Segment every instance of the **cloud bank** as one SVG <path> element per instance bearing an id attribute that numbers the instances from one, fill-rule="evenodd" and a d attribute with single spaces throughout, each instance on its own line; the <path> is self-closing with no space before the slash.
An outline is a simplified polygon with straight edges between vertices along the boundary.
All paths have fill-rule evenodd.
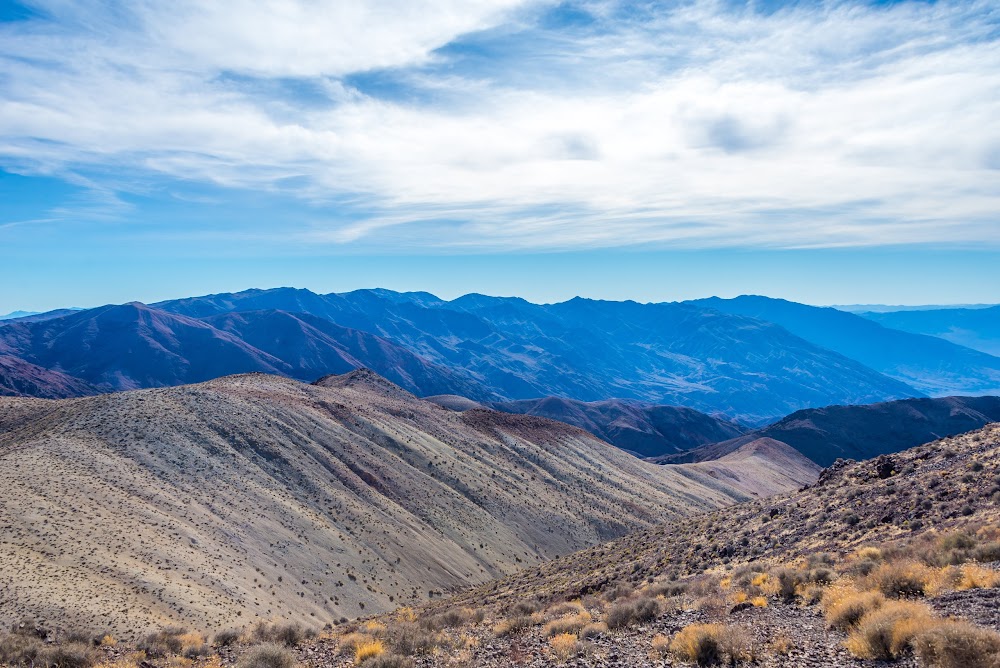
<path id="1" fill-rule="evenodd" d="M 112 202 L 108 215 L 119 215 L 115 194 L 167 190 L 175 183 L 208 186 L 221 201 L 251 192 L 302 204 L 277 230 L 248 220 L 255 233 L 297 243 L 453 250 L 544 250 L 643 245 L 805 248 L 907 244 L 1000 244 L 1000 11 L 993 2 L 909 2 L 873 6 L 851 2 L 798 3 L 766 10 L 733 2 L 638 3 L 602 1 L 558 5 L 514 0 L 376 2 L 118 2 L 46 0 L 31 4 L 28 18 L 0 23 L 0 168 L 82 183 Z"/>

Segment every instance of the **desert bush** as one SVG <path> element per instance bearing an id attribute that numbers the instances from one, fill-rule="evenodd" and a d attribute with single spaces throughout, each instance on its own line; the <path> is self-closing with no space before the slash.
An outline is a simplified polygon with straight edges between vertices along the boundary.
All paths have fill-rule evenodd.
<path id="1" fill-rule="evenodd" d="M 750 642 L 746 632 L 739 628 L 718 624 L 693 624 L 679 631 L 670 642 L 669 649 L 682 660 L 692 662 L 702 666 L 719 664 L 724 662 L 731 663 L 750 660 L 752 656 Z"/>
<path id="2" fill-rule="evenodd" d="M 605 620 L 609 629 L 616 629 L 635 624 L 644 623 L 656 618 L 659 613 L 659 606 L 655 600 L 646 598 L 618 603 L 612 606 Z"/>
<path id="3" fill-rule="evenodd" d="M 213 641 L 214 645 L 220 647 L 227 647 L 237 643 L 242 635 L 240 631 L 234 630 L 226 630 L 218 633 L 214 636 Z"/>
<path id="4" fill-rule="evenodd" d="M 138 648 L 152 658 L 161 658 L 172 654 L 177 655 L 181 654 L 185 648 L 181 638 L 188 633 L 186 629 L 175 627 L 168 627 L 160 631 L 148 634 L 138 643 Z"/>
<path id="5" fill-rule="evenodd" d="M 425 619 L 421 622 L 426 628 L 437 630 L 448 628 L 455 628 L 472 623 L 480 623 L 484 618 L 485 614 L 482 610 L 478 610 L 465 607 L 467 608 L 460 608 L 452 609 Z"/>
<path id="6" fill-rule="evenodd" d="M 803 574 L 795 570 L 787 568 L 781 568 L 771 573 L 768 580 L 770 592 L 776 595 L 786 602 L 791 602 L 796 598 L 798 586 L 804 582 Z"/>
<path id="7" fill-rule="evenodd" d="M 587 625 L 593 620 L 590 613 L 584 610 L 572 615 L 567 615 L 551 621 L 544 625 L 542 632 L 544 636 L 549 637 L 569 633 L 576 635 Z"/>
<path id="8" fill-rule="evenodd" d="M 271 624 L 262 621 L 255 625 L 252 631 L 252 637 L 258 642 L 283 644 L 288 647 L 293 647 L 299 644 L 306 637 L 306 633 L 300 625 L 292 623 L 286 624 Z"/>
<path id="9" fill-rule="evenodd" d="M 374 640 L 370 635 L 356 632 L 352 632 L 341 636 L 338 643 L 337 653 L 341 655 L 350 655 L 355 653 L 358 646 L 368 643 Z"/>
<path id="10" fill-rule="evenodd" d="M 762 596 L 757 596 L 750 600 L 751 604 L 755 607 L 768 607 L 768 601 L 766 597 Z"/>
<path id="11" fill-rule="evenodd" d="M 857 658 L 888 660 L 899 658 L 910 646 L 911 642 L 917 634 L 931 626 L 934 622 L 930 608 L 924 604 L 911 601 L 888 601 L 877 608 L 865 614 L 850 633 L 846 643 L 848 650 Z"/>
<path id="12" fill-rule="evenodd" d="M 411 668 L 414 664 L 412 659 L 396 654 L 380 654 L 382 655 L 373 656 L 364 660 L 361 665 L 365 668 Z"/>
<path id="13" fill-rule="evenodd" d="M 550 648 L 554 656 L 560 661 L 564 662 L 576 655 L 580 652 L 580 644 L 576 636 L 570 633 L 562 633 L 551 638 L 550 643 Z"/>
<path id="14" fill-rule="evenodd" d="M 828 591 L 821 601 L 828 627 L 844 631 L 855 625 L 867 613 L 881 606 L 885 602 L 885 598 L 880 592 L 860 592 L 848 589 L 834 589 Z"/>
<path id="15" fill-rule="evenodd" d="M 656 634 L 651 641 L 651 649 L 654 656 L 658 658 L 664 658 L 670 652 L 670 638 L 662 634 Z"/>
<path id="16" fill-rule="evenodd" d="M 600 636 L 608 632 L 608 626 L 603 622 L 598 622 L 589 624 L 582 628 L 579 634 L 580 639 L 589 639 Z"/>
<path id="17" fill-rule="evenodd" d="M 533 625 L 533 619 L 528 615 L 517 615 L 517 616 L 505 619 L 495 624 L 492 630 L 494 634 L 499 637 L 514 635 Z"/>
<path id="18" fill-rule="evenodd" d="M 888 597 L 895 598 L 923 596 L 929 583 L 933 576 L 933 571 L 926 566 L 915 561 L 905 560 L 880 565 L 867 578 L 870 588 L 876 589 Z"/>
<path id="19" fill-rule="evenodd" d="M 382 656 L 385 652 L 385 648 L 384 644 L 381 640 L 373 639 L 371 640 L 363 641 L 357 644 L 354 649 L 354 661 L 356 665 L 360 665 L 371 659 Z"/>
<path id="20" fill-rule="evenodd" d="M 274 643 L 266 643 L 249 648 L 240 658 L 237 664 L 237 668 L 292 668 L 295 664 L 295 658 L 291 651 L 285 647 Z"/>
<path id="21" fill-rule="evenodd" d="M 558 617 L 585 612 L 586 608 L 580 600 L 575 600 L 557 603 L 546 610 L 546 614 L 550 617 Z"/>
<path id="22" fill-rule="evenodd" d="M 88 668 L 96 663 L 98 658 L 90 643 L 75 642 L 65 642 L 57 644 L 46 643 L 34 633 L 16 629 L 22 631 L 3 635 L 0 639 L 0 664 L 14 666 L 25 666 L 33 668 Z"/>
<path id="23" fill-rule="evenodd" d="M 680 596 L 687 592 L 687 585 L 683 583 L 673 582 L 658 582 L 652 584 L 644 590 L 644 593 L 652 597 L 662 596 L 668 598 Z"/>
<path id="24" fill-rule="evenodd" d="M 448 645 L 448 639 L 444 634 L 430 630 L 415 623 L 409 622 L 402 622 L 392 626 L 387 634 L 392 651 L 397 654 L 405 656 L 424 655 L 431 653 L 435 648 Z"/>
<path id="25" fill-rule="evenodd" d="M 44 647 L 44 643 L 38 638 L 34 636 L 20 633 L 11 633 L 0 636 L 0 664 L 16 666 L 33 664 L 35 658 Z"/>
<path id="26" fill-rule="evenodd" d="M 629 584 L 619 584 L 609 589 L 604 591 L 602 596 L 606 602 L 613 602 L 631 596 L 634 590 Z"/>
<path id="27" fill-rule="evenodd" d="M 913 642 L 916 654 L 923 664 L 935 668 L 994 668 L 1000 664 L 1000 635 L 994 631 L 977 627 L 967 622 L 955 620 L 942 620 L 933 627 L 917 635 Z"/>

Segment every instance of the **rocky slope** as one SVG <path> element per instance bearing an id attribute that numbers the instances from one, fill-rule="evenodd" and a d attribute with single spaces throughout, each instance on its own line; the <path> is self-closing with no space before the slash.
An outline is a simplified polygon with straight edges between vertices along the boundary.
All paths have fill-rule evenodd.
<path id="1" fill-rule="evenodd" d="M 817 483 L 798 492 L 673 521 L 532 568 L 407 613 L 349 626 L 295 650 L 307 666 L 351 666 L 350 648 L 362 638 L 375 638 L 397 665 L 498 667 L 564 665 L 604 667 L 722 665 L 847 667 L 889 665 L 875 659 L 892 659 L 895 666 L 994 668 L 1000 661 L 1000 620 L 994 611 L 1000 584 L 996 561 L 1000 556 L 1000 425 L 993 424 L 975 432 L 926 444 L 894 455 L 860 463 L 848 462 L 823 471 Z M 413 643 L 415 632 L 427 642 L 428 652 Z"/>
<path id="2" fill-rule="evenodd" d="M 423 601 L 457 587 L 480 583 L 640 528 L 753 498 L 763 477 L 794 488 L 810 480 L 783 478 L 787 462 L 750 461 L 734 476 L 693 467 L 659 467 L 639 460 L 573 427 L 541 418 L 478 410 L 455 413 L 419 399 L 369 371 L 324 378 L 314 386 L 262 373 L 228 377 L 197 385 L 117 393 L 73 400 L 0 399 L 0 622 L 28 615 L 126 635 L 173 623 L 208 631 L 274 617 L 316 625 Z"/>

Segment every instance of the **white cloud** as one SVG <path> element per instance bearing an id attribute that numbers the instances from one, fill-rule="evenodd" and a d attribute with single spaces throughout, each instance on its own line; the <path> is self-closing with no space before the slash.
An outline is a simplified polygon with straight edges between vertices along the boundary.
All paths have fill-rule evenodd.
<path id="1" fill-rule="evenodd" d="M 0 36 L 0 161 L 53 173 L 113 166 L 147 175 L 209 182 L 236 189 L 277 189 L 290 178 L 302 183 L 297 196 L 316 203 L 318 214 L 297 233 L 304 242 L 418 244 L 435 247 L 564 248 L 650 243 L 689 245 L 837 246 L 906 243 L 1000 243 L 1000 182 L 995 162 L 1000 139 L 1000 45 L 995 36 L 996 11 L 987 3 L 917 4 L 875 9 L 849 4 L 783 10 L 770 16 L 724 10 L 718 3 L 696 3 L 638 19 L 620 18 L 608 2 L 599 29 L 519 40 L 487 76 L 432 51 L 465 33 L 519 21 L 511 31 L 525 29 L 533 14 L 516 14 L 513 0 L 499 3 L 227 3 L 139 3 L 125 16 L 101 6 L 50 4 L 46 9 L 59 20 L 31 28 L 8 24 Z M 343 75 L 392 67 L 396 78 L 428 98 L 375 98 L 343 84 Z M 364 221 L 344 223 L 322 212 L 321 202 L 349 194 L 376 213 Z M 329 99 L 312 106 L 260 84 L 304 77 Z M 253 85 L 234 83 L 231 74 L 247 76 Z"/>

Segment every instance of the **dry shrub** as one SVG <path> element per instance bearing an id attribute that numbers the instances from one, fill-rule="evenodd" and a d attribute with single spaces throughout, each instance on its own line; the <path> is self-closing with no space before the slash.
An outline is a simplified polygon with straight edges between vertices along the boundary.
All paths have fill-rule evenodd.
<path id="1" fill-rule="evenodd" d="M 746 602 L 750 599 L 747 593 L 742 591 L 737 591 L 732 595 L 730 600 L 734 604 L 738 604 Z"/>
<path id="2" fill-rule="evenodd" d="M 794 646 L 793 642 L 790 636 L 782 632 L 774 637 L 771 642 L 770 648 L 773 653 L 780 656 L 784 656 L 790 653 Z"/>
<path id="3" fill-rule="evenodd" d="M 643 593 L 651 597 L 660 597 L 671 598 L 683 595 L 687 590 L 687 585 L 683 583 L 673 582 L 658 582 L 652 584 L 644 589 Z"/>
<path id="4" fill-rule="evenodd" d="M 339 639 L 337 653 L 341 655 L 347 655 L 354 654 L 358 646 L 375 640 L 370 635 L 355 632 L 346 634 Z"/>
<path id="5" fill-rule="evenodd" d="M 933 570 L 919 562 L 907 560 L 881 564 L 867 577 L 868 589 L 876 589 L 888 597 L 897 598 L 923 596 L 934 576 Z"/>
<path id="6" fill-rule="evenodd" d="M 357 644 L 354 649 L 354 661 L 356 665 L 360 665 L 365 662 L 371 659 L 382 656 L 385 652 L 385 648 L 384 644 L 381 640 L 373 639 L 372 640 L 364 641 Z"/>
<path id="7" fill-rule="evenodd" d="M 1000 587 L 1000 573 L 992 569 L 976 564 L 967 564 L 961 567 L 961 577 L 958 588 L 962 590 L 985 588 L 995 588 Z"/>
<path id="8" fill-rule="evenodd" d="M 238 642 L 241 636 L 241 632 L 236 630 L 226 630 L 216 634 L 213 639 L 214 645 L 220 647 L 228 647 Z"/>
<path id="9" fill-rule="evenodd" d="M 436 648 L 449 645 L 448 637 L 443 633 L 427 629 L 413 622 L 402 622 L 393 625 L 387 633 L 391 648 L 394 653 L 405 656 L 422 655 L 430 654 Z"/>
<path id="10" fill-rule="evenodd" d="M 570 633 L 562 633 L 551 638 L 550 643 L 550 648 L 554 656 L 561 661 L 565 661 L 577 655 L 580 651 L 580 644 L 576 636 Z"/>
<path id="11" fill-rule="evenodd" d="M 844 631 L 858 623 L 865 614 L 880 607 L 885 602 L 885 598 L 880 592 L 861 592 L 844 588 L 830 589 L 822 599 L 822 605 L 828 627 Z"/>
<path id="12" fill-rule="evenodd" d="M 910 646 L 911 642 L 917 634 L 933 625 L 934 621 L 930 608 L 925 604 L 909 601 L 887 601 L 879 607 L 865 614 L 850 634 L 846 642 L 847 649 L 857 658 L 891 660 L 900 657 Z"/>
<path id="13" fill-rule="evenodd" d="M 266 643 L 251 648 L 243 654 L 237 664 L 238 668 L 292 668 L 295 664 L 295 658 L 291 651 L 285 647 L 274 643 Z"/>
<path id="14" fill-rule="evenodd" d="M 614 604 L 608 613 L 605 621 L 609 629 L 619 629 L 630 625 L 644 623 L 655 619 L 659 613 L 658 603 L 652 599 L 646 598 Z"/>
<path id="15" fill-rule="evenodd" d="M 882 550 L 877 547 L 871 546 L 866 546 L 858 549 L 855 554 L 855 558 L 859 560 L 865 561 L 878 562 L 883 559 Z"/>
<path id="16" fill-rule="evenodd" d="M 414 664 L 411 659 L 395 654 L 382 654 L 365 659 L 363 663 L 364 668 L 411 668 Z"/>
<path id="17" fill-rule="evenodd" d="M 293 647 L 299 644 L 303 639 L 309 635 L 300 625 L 292 623 L 287 624 L 271 623 L 261 621 L 254 626 L 251 633 L 252 639 L 258 642 L 283 644 L 288 647 Z"/>
<path id="18" fill-rule="evenodd" d="M 967 622 L 955 620 L 942 620 L 932 628 L 921 633 L 914 639 L 915 652 L 923 664 L 936 668 L 994 668 L 1000 664 L 1000 635 L 994 631 L 977 627 Z"/>
<path id="19" fill-rule="evenodd" d="M 757 596 L 752 599 L 751 602 L 754 607 L 768 607 L 768 601 L 766 597 L 762 596 Z"/>
<path id="20" fill-rule="evenodd" d="M 551 617 L 560 617 L 568 615 L 574 615 L 587 611 L 580 599 L 575 600 L 558 603 L 548 609 L 545 613 Z"/>
<path id="21" fill-rule="evenodd" d="M 609 631 L 608 626 L 603 622 L 598 622 L 589 624 L 582 628 L 579 634 L 580 639 L 589 639 L 603 635 Z"/>
<path id="22" fill-rule="evenodd" d="M 495 636 L 501 637 L 513 635 L 522 631 L 533 625 L 533 620 L 531 616 L 527 615 L 517 615 L 517 616 L 502 620 L 493 626 L 492 630 Z"/>
<path id="23" fill-rule="evenodd" d="M 0 664 L 14 666 L 25 666 L 39 668 L 43 666 L 62 668 L 88 668 L 96 663 L 98 657 L 90 645 L 80 642 L 69 642 L 57 644 L 48 644 L 36 636 L 24 633 L 11 633 L 0 637 Z"/>
<path id="24" fill-rule="evenodd" d="M 631 596 L 634 590 L 630 585 L 624 584 L 619 584 L 603 592 L 603 597 L 606 602 L 613 602 Z"/>
<path id="25" fill-rule="evenodd" d="M 750 660 L 753 656 L 749 639 L 745 631 L 739 628 L 720 624 L 693 624 L 679 631 L 670 642 L 669 649 L 682 660 L 696 663 L 703 666 L 726 662 L 731 663 Z"/>
<path id="26" fill-rule="evenodd" d="M 543 628 L 543 636 L 550 637 L 568 633 L 576 635 L 587 625 L 593 621 L 590 613 L 584 610 L 575 614 L 562 617 L 548 622 Z"/>
<path id="27" fill-rule="evenodd" d="M 658 634 L 651 639 L 651 645 L 652 655 L 657 658 L 665 658 L 669 651 L 670 640 L 666 635 Z"/>
<path id="28" fill-rule="evenodd" d="M 456 628 L 472 623 L 479 623 L 484 619 L 485 613 L 481 610 L 465 607 L 462 608 L 452 609 L 426 619 L 421 621 L 425 627 L 435 630 L 447 628 Z"/>

